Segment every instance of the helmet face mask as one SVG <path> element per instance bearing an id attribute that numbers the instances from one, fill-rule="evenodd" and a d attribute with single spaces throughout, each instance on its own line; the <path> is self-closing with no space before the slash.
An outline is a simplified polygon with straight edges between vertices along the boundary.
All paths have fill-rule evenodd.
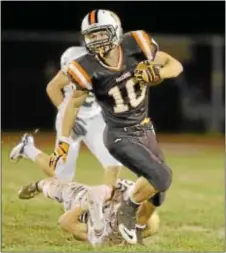
<path id="1" fill-rule="evenodd" d="M 87 50 L 92 54 L 103 56 L 110 52 L 113 49 L 118 45 L 120 44 L 122 35 L 122 31 L 121 24 L 119 19 L 114 16 L 116 15 L 109 11 L 99 10 L 98 13 L 98 18 L 99 16 L 98 22 L 97 22 L 93 24 L 89 24 L 89 17 L 88 19 L 89 14 L 87 14 L 82 23 L 82 35 L 84 36 L 84 40 Z"/>
<path id="2" fill-rule="evenodd" d="M 83 33 L 86 46 L 90 53 L 97 54 L 106 54 L 111 50 L 114 48 L 115 48 L 117 39 L 115 31 L 113 27 L 114 26 L 107 26 L 97 27 Z"/>

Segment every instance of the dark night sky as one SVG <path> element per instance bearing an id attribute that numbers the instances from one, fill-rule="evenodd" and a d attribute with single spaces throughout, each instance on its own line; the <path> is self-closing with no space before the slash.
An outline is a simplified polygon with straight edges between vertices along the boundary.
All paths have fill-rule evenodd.
<path id="1" fill-rule="evenodd" d="M 55 113 L 55 109 L 50 103 L 45 91 L 45 87 L 50 77 L 47 78 L 45 73 L 46 65 L 51 58 L 58 67 L 60 55 L 69 44 L 65 42 L 60 42 L 52 43 L 44 42 L 20 41 L 22 42 L 4 40 L 4 31 L 9 29 L 14 30 L 29 30 L 33 32 L 41 30 L 50 30 L 79 31 L 82 19 L 87 13 L 93 9 L 109 9 L 116 12 L 122 20 L 124 31 L 144 29 L 153 34 L 163 33 L 186 34 L 192 33 L 201 34 L 224 34 L 224 21 L 225 9 L 224 2 L 157 2 L 152 1 L 138 2 L 85 2 L 77 2 L 71 1 L 67 2 L 43 1 L 30 2 L 26 1 L 22 2 L 2 2 L 2 29 L 3 33 L 2 50 L 2 86 L 3 92 L 2 103 L 4 106 L 2 112 L 3 118 L 2 129 L 31 129 L 36 128 L 53 129 Z M 187 130 L 188 124 L 183 122 L 183 120 L 180 103 L 180 92 L 175 83 L 166 83 L 156 90 L 152 90 L 150 98 L 150 111 L 152 119 L 158 131 L 176 131 L 185 125 Z M 196 84 L 196 81 L 204 78 L 205 87 L 209 84 L 208 77 L 206 73 L 209 69 L 209 60 L 202 65 L 197 76 L 192 72 L 196 64 L 200 64 L 200 52 L 202 60 L 203 55 L 209 55 L 209 48 L 201 45 L 201 48 L 192 48 L 198 53 L 195 57 L 196 61 L 192 62 L 190 68 L 186 66 L 186 76 L 189 75 L 189 84 Z M 190 129 L 196 130 L 200 128 L 200 122 L 192 123 Z M 29 113 L 32 107 L 27 105 L 40 106 L 34 112 Z M 23 113 L 18 113 L 18 106 Z M 35 94 L 35 96 L 31 95 L 26 94 Z"/>
<path id="2" fill-rule="evenodd" d="M 2 2 L 2 29 L 37 30 L 79 30 L 81 21 L 84 15 L 91 10 L 96 8 L 109 9 L 116 12 L 121 18 L 124 30 L 146 29 L 152 32 L 159 33 L 177 33 L 181 34 L 192 33 L 224 33 L 225 15 L 225 2 L 200 2 L 196 1 L 192 2 L 155 2 L 151 1 L 139 2 L 90 2 L 65 2 L 49 2 L 45 1 L 39 2 L 10 2 Z"/>

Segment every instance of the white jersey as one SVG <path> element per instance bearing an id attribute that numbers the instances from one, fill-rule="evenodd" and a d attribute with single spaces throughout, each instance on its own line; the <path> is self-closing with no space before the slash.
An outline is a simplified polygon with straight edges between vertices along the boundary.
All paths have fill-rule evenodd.
<path id="1" fill-rule="evenodd" d="M 85 208 L 87 204 L 87 194 L 90 189 L 90 187 L 79 183 L 73 182 L 71 182 L 61 181 L 55 178 L 53 179 L 44 179 L 40 182 L 42 182 L 43 194 L 47 197 L 51 199 L 55 200 L 60 203 L 63 204 L 65 212 L 66 211 L 70 210 L 76 206 L 80 207 L 84 207 Z"/>
<path id="2" fill-rule="evenodd" d="M 87 194 L 90 189 L 93 187 L 82 184 L 75 182 L 61 181 L 55 178 L 51 180 L 47 178 L 48 179 L 44 179 L 40 182 L 42 182 L 43 194 L 48 197 L 52 199 L 54 199 L 60 203 L 62 203 L 64 206 L 65 211 L 69 210 L 76 206 L 84 207 L 87 203 Z M 127 199 L 132 188 L 135 183 L 134 182 L 129 180 L 119 179 L 117 182 L 116 189 L 122 193 L 122 199 L 126 200 Z M 106 216 L 107 214 L 107 208 L 111 202 L 110 200 L 107 204 L 106 202 L 105 210 Z"/>
<path id="3" fill-rule="evenodd" d="M 78 117 L 82 119 L 92 118 L 93 117 L 101 112 L 101 109 L 94 96 L 93 93 L 90 93 L 84 103 L 81 107 L 78 113 Z M 66 75 L 67 73 L 68 67 L 72 60 L 80 57 L 83 55 L 87 54 L 86 48 L 82 47 L 70 47 L 62 54 L 61 59 L 61 69 Z M 76 88 L 75 84 L 71 82 L 70 84 L 69 84 L 63 89 L 64 93 L 64 99 L 65 105 L 72 93 Z"/>
<path id="4" fill-rule="evenodd" d="M 83 213 L 79 218 L 81 222 L 88 223 L 88 236 L 90 243 L 94 246 L 98 244 L 109 243 L 119 243 L 123 240 L 118 232 L 116 215 L 119 207 L 121 203 L 122 199 L 127 199 L 130 191 L 135 183 L 129 180 L 123 180 L 119 179 L 117 183 L 116 188 L 118 193 L 123 193 L 118 195 L 119 197 L 114 198 L 106 202 L 103 207 L 103 215 L 104 219 L 103 221 L 106 225 L 104 235 L 100 238 L 96 237 L 93 229 L 92 220 L 90 215 L 88 211 Z M 55 178 L 50 180 L 45 178 L 38 183 L 42 183 L 43 194 L 47 197 L 55 200 L 63 205 L 65 211 L 71 210 L 75 207 L 79 207 L 87 209 L 88 205 L 88 193 L 93 187 L 74 182 L 69 182 L 61 181 Z"/>

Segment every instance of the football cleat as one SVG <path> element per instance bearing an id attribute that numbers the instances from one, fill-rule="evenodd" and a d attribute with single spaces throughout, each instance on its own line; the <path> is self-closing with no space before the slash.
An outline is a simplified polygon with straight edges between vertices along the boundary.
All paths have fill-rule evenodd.
<path id="1" fill-rule="evenodd" d="M 15 146 L 11 151 L 9 156 L 11 161 L 17 161 L 17 162 L 22 158 L 27 158 L 26 153 L 25 155 L 24 150 L 25 146 L 30 145 L 32 144 L 33 146 L 34 140 L 33 136 L 29 135 L 26 132 L 22 137 L 20 143 Z"/>
<path id="2" fill-rule="evenodd" d="M 34 198 L 37 194 L 41 193 L 40 192 L 37 187 L 37 183 L 31 183 L 31 184 L 24 186 L 20 189 L 18 193 L 18 197 L 21 199 L 29 199 Z"/>
<path id="3" fill-rule="evenodd" d="M 118 224 L 118 229 L 121 235 L 124 239 L 124 240 L 130 244 L 136 244 L 137 242 L 137 234 L 135 226 L 136 222 L 136 210 L 132 205 L 131 206 L 129 201 L 123 201 L 119 208 L 117 214 Z"/>

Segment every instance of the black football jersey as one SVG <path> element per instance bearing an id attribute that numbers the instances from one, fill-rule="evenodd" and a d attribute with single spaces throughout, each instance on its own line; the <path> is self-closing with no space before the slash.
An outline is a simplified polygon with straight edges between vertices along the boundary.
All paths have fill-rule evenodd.
<path id="1" fill-rule="evenodd" d="M 148 104 L 147 86 L 142 85 L 138 82 L 136 80 L 133 73 L 138 63 L 147 59 L 153 60 L 158 50 L 158 45 L 145 31 L 135 31 L 124 34 L 121 45 L 119 61 L 117 67 L 111 67 L 106 64 L 100 59 L 92 55 L 87 54 L 71 62 L 71 63 L 68 69 L 68 74 L 73 81 L 83 89 L 89 90 L 93 92 L 98 102 L 102 109 L 103 116 L 107 125 L 111 127 L 123 127 L 135 125 L 139 123 L 147 116 Z"/>

